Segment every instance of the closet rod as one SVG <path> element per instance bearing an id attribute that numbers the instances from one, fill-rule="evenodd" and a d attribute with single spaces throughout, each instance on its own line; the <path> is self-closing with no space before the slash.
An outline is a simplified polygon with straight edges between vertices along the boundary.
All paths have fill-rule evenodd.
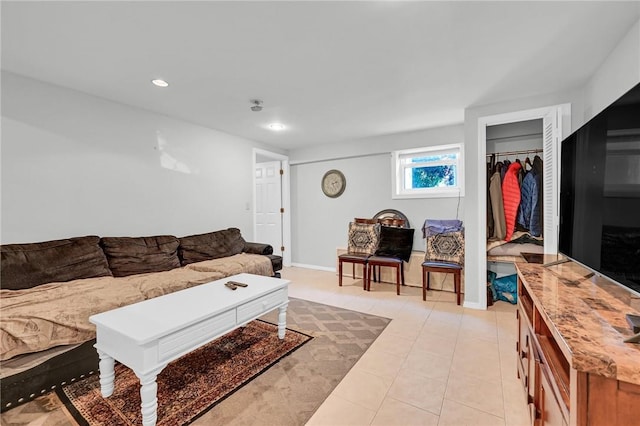
<path id="1" fill-rule="evenodd" d="M 503 156 L 516 155 L 525 154 L 542 153 L 544 149 L 533 149 L 531 150 L 526 150 L 514 151 L 504 152 L 492 153 L 486 154 L 486 157 L 490 157 L 494 155 L 497 157 Z"/>

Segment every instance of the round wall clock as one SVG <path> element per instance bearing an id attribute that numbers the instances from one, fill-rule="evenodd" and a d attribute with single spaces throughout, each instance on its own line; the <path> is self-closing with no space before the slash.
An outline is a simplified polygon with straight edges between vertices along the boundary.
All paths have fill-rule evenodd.
<path id="1" fill-rule="evenodd" d="M 333 169 L 325 173 L 322 179 L 321 184 L 322 190 L 325 195 L 329 197 L 334 198 L 339 197 L 344 191 L 346 187 L 346 180 L 344 175 L 340 171 Z"/>

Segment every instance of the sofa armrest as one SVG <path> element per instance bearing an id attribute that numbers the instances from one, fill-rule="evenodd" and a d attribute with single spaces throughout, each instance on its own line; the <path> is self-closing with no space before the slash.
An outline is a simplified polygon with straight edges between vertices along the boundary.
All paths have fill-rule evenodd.
<path id="1" fill-rule="evenodd" d="M 249 242 L 245 242 L 244 248 L 243 250 L 244 252 L 252 254 L 269 255 L 273 254 L 273 247 L 268 244 Z"/>

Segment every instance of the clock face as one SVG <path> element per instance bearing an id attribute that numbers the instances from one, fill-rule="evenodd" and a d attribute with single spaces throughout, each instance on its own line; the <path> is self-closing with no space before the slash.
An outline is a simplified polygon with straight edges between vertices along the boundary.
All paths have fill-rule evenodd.
<path id="1" fill-rule="evenodd" d="M 322 189 L 325 195 L 332 198 L 335 198 L 339 196 L 344 192 L 346 185 L 346 180 L 344 176 L 340 171 L 336 170 L 330 170 L 323 176 L 321 184 L 322 185 Z"/>

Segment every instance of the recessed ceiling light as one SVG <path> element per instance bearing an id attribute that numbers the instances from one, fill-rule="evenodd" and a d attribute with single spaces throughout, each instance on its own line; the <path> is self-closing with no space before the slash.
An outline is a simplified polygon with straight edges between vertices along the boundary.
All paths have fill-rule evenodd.
<path id="1" fill-rule="evenodd" d="M 161 79 L 155 79 L 151 81 L 153 84 L 159 87 L 168 87 L 169 85 L 167 82 Z"/>
<path id="2" fill-rule="evenodd" d="M 283 124 L 279 123 L 273 123 L 269 125 L 269 129 L 277 131 L 286 129 L 285 128 L 285 126 Z"/>

